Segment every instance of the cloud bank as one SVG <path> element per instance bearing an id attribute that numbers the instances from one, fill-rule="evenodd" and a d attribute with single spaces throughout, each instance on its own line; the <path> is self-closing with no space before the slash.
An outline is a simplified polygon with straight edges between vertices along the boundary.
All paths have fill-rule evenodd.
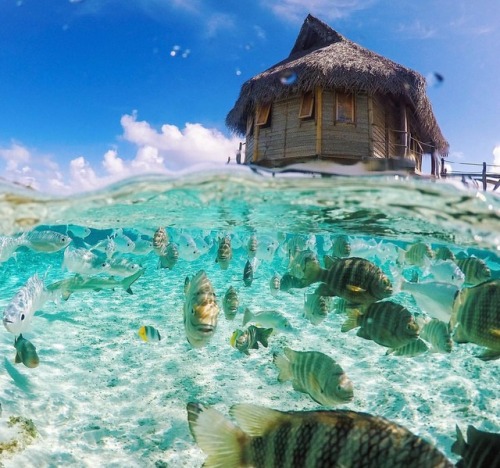
<path id="1" fill-rule="evenodd" d="M 82 155 L 77 155 L 64 167 L 50 156 L 41 155 L 17 142 L 12 142 L 10 147 L 0 148 L 0 158 L 5 166 L 2 171 L 4 179 L 25 185 L 44 192 L 60 194 L 67 194 L 98 189 L 116 181 L 142 174 L 170 174 L 200 165 L 213 164 L 225 164 L 229 157 L 233 160 L 240 141 L 237 137 L 227 137 L 216 129 L 207 128 L 198 123 L 186 123 L 182 129 L 174 125 L 164 124 L 158 131 L 146 121 L 139 121 L 136 113 L 122 115 L 121 122 L 123 132 L 119 140 L 132 145 L 136 154 L 128 158 L 120 155 L 117 148 L 108 149 L 99 162 L 91 162 Z"/>

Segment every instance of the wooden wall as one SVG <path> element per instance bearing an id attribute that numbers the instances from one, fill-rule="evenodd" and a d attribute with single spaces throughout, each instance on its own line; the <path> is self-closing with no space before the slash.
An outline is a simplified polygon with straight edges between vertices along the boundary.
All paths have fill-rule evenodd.
<path id="1" fill-rule="evenodd" d="M 368 119 L 368 98 L 367 94 L 356 94 L 355 107 L 356 123 L 352 124 L 335 122 L 335 92 L 325 90 L 323 93 L 323 121 L 322 144 L 322 152 L 324 156 L 333 157 L 359 159 L 370 156 L 369 126 Z"/>
<path id="2" fill-rule="evenodd" d="M 299 112 L 301 97 L 299 96 L 274 102 L 271 109 L 271 124 L 267 127 L 262 127 L 258 129 L 258 161 L 266 160 L 271 161 L 292 159 L 315 156 L 316 128 L 314 119 L 299 119 Z"/>
<path id="3" fill-rule="evenodd" d="M 356 120 L 355 124 L 335 122 L 335 90 L 322 90 L 322 122 L 321 157 L 332 158 L 360 159 L 368 157 L 385 158 L 404 156 L 402 125 L 402 106 L 391 97 L 377 94 L 370 96 L 365 93 L 357 93 L 355 99 L 355 110 Z M 317 119 L 299 119 L 301 95 L 274 102 L 272 106 L 269 126 L 254 127 L 252 134 L 246 137 L 246 162 L 266 163 L 271 165 L 286 164 L 287 160 L 292 161 L 317 157 L 316 151 Z M 370 130 L 370 119 L 373 123 Z M 410 126 L 415 122 L 409 121 Z"/>

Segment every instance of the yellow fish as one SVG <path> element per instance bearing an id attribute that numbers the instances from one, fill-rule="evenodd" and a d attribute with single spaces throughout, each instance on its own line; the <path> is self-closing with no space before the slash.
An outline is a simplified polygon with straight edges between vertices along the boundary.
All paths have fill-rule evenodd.
<path id="1" fill-rule="evenodd" d="M 157 329 L 151 326 L 143 326 L 139 329 L 138 334 L 143 341 L 147 342 L 156 341 L 160 341 L 161 339 L 160 333 L 159 333 Z"/>

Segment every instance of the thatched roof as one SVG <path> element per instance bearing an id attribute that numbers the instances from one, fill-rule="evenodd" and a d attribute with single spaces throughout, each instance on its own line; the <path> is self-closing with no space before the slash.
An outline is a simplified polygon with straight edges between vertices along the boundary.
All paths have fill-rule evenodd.
<path id="1" fill-rule="evenodd" d="M 305 20 L 289 57 L 244 83 L 234 107 L 227 116 L 226 123 L 230 129 L 241 134 L 245 133 L 247 116 L 254 111 L 257 103 L 269 103 L 285 97 L 312 90 L 318 86 L 327 89 L 339 88 L 349 91 L 363 91 L 374 94 L 379 93 L 392 95 L 397 98 L 403 98 L 413 109 L 422 139 L 427 143 L 434 146 L 443 154 L 447 153 L 448 143 L 443 136 L 434 116 L 431 105 L 426 95 L 426 83 L 424 77 L 418 73 L 371 51 L 349 40 L 313 16 L 309 15 Z M 285 73 L 293 73 L 297 80 L 292 84 L 281 83 Z"/>

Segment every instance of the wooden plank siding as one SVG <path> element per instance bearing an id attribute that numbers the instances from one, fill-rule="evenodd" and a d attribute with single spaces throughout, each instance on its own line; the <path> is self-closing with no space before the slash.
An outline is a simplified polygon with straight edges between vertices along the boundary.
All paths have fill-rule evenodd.
<path id="1" fill-rule="evenodd" d="M 355 124 L 350 124 L 335 122 L 335 92 L 330 90 L 323 91 L 323 110 L 322 155 L 327 157 L 342 158 L 359 159 L 371 156 L 370 152 L 370 148 L 368 108 L 368 96 L 365 94 L 356 93 L 355 106 Z"/>
<path id="2" fill-rule="evenodd" d="M 369 95 L 363 92 L 355 93 L 355 123 L 335 122 L 336 108 L 335 90 L 316 89 L 315 93 L 314 118 L 299 118 L 302 98 L 301 94 L 272 102 L 269 125 L 254 126 L 252 130 L 246 137 L 246 153 L 245 162 L 252 162 L 265 165 L 274 166 L 315 158 L 357 160 L 369 157 L 380 158 L 402 157 L 405 153 L 405 137 L 402 127 L 407 127 L 410 132 L 416 127 L 414 115 L 410 112 L 405 116 L 403 111 L 405 104 L 396 101 L 393 97 L 380 94 Z M 414 158 L 418 168 L 421 164 L 421 155 L 414 157 L 409 147 L 408 158 Z"/>

